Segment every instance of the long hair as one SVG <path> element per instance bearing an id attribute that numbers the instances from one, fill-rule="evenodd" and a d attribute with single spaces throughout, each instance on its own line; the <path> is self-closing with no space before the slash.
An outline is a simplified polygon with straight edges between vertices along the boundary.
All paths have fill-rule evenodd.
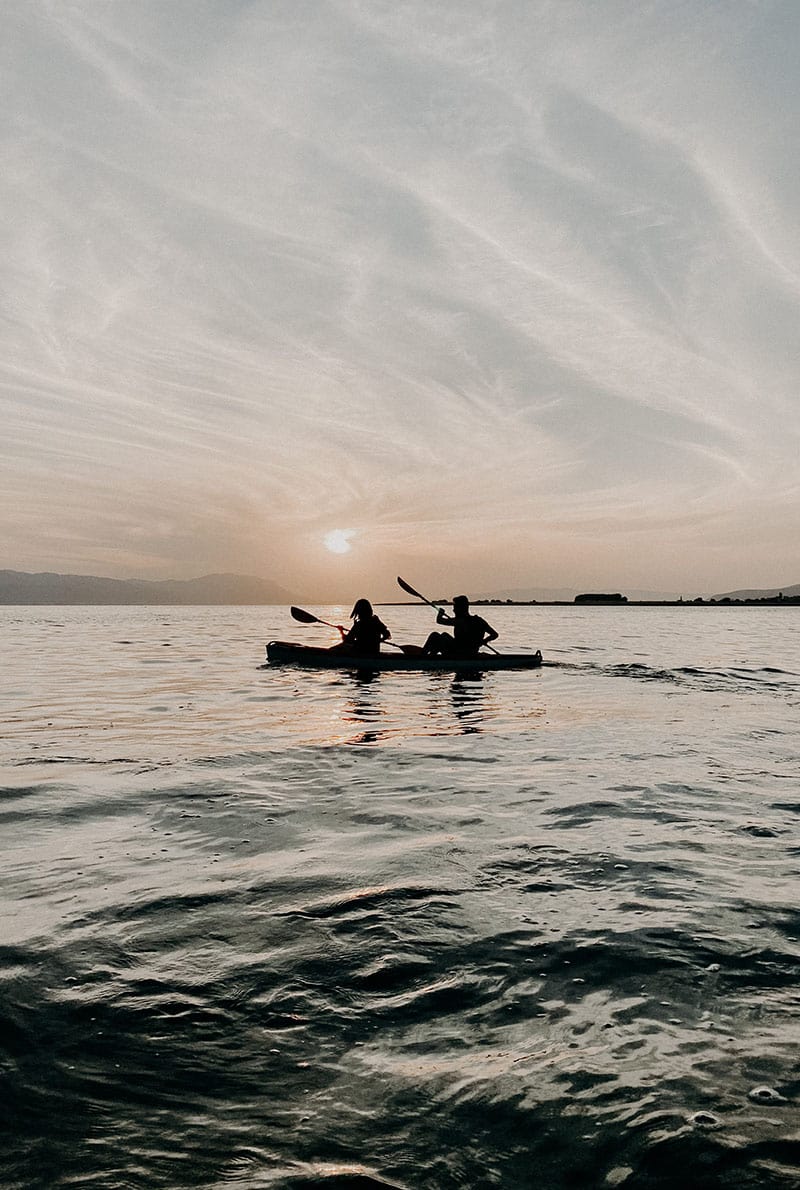
<path id="1" fill-rule="evenodd" d="M 366 598 L 361 598 L 356 601 L 350 616 L 351 619 L 367 619 L 373 616 L 373 609 L 371 604 Z"/>

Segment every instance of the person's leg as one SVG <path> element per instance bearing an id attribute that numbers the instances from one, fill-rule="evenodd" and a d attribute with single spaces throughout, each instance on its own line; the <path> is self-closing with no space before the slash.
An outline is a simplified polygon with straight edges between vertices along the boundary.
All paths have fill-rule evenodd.
<path id="1" fill-rule="evenodd" d="M 426 655 L 438 655 L 436 654 L 448 655 L 452 653 L 454 642 L 453 638 L 447 633 L 443 632 L 431 632 L 423 647 Z"/>
<path id="2" fill-rule="evenodd" d="M 430 633 L 423 646 L 423 651 L 425 655 L 435 655 L 439 650 L 439 643 L 440 633 L 435 631 Z"/>

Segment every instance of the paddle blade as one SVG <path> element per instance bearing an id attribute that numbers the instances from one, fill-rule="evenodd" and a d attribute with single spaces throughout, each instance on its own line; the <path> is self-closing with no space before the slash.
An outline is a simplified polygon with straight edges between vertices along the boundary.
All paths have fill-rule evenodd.
<path id="1" fill-rule="evenodd" d="M 425 602 L 429 602 L 426 598 L 417 591 L 401 578 L 398 575 L 397 582 L 402 589 L 409 594 Z"/>
<path id="2" fill-rule="evenodd" d="M 399 650 L 408 656 L 421 656 L 425 654 L 425 649 L 421 646 L 410 644 L 403 645 L 390 641 L 384 641 L 383 644 L 388 645 Z"/>
<path id="3" fill-rule="evenodd" d="M 290 613 L 293 618 L 298 621 L 305 624 L 318 623 L 322 622 L 314 615 L 298 607 L 292 606 L 290 609 Z"/>

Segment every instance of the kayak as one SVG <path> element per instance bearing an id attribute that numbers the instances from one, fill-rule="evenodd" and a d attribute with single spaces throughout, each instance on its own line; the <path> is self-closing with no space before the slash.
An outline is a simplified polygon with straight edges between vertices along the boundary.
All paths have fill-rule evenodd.
<path id="1" fill-rule="evenodd" d="M 520 669 L 536 669 L 542 666 L 542 657 L 539 651 L 532 654 L 507 653 L 501 654 L 483 653 L 476 657 L 458 658 L 439 656 L 409 655 L 399 651 L 371 657 L 353 656 L 321 648 L 279 641 L 271 641 L 266 646 L 267 661 L 272 665 L 294 665 L 307 668 L 317 668 L 380 671 L 437 671 L 461 673 L 478 673 L 491 670 Z"/>

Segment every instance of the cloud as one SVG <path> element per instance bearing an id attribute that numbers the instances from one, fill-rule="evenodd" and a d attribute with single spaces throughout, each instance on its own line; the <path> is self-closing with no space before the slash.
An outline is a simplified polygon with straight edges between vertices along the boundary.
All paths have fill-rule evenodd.
<path id="1" fill-rule="evenodd" d="M 620 567 L 620 549 L 635 553 L 630 580 L 644 587 L 680 562 L 687 586 L 723 589 L 754 582 L 735 536 L 759 507 L 783 575 L 799 564 L 796 526 L 798 250 L 797 181 L 786 168 L 785 134 L 800 106 L 790 47 L 800 41 L 800 13 L 783 3 L 595 5 L 586 0 L 488 5 L 468 20 L 456 2 L 202 3 L 61 6 L 18 0 L 7 12 L 4 174 L 0 181 L 0 397 L 4 565 L 75 570 L 102 561 L 107 573 L 164 575 L 233 568 L 346 596 L 354 576 L 380 593 L 398 555 L 486 590 L 485 574 L 531 581 L 546 548 L 554 585 L 564 585 L 557 566 Z M 320 542 L 338 524 L 355 527 L 349 574 L 332 572 Z"/>

